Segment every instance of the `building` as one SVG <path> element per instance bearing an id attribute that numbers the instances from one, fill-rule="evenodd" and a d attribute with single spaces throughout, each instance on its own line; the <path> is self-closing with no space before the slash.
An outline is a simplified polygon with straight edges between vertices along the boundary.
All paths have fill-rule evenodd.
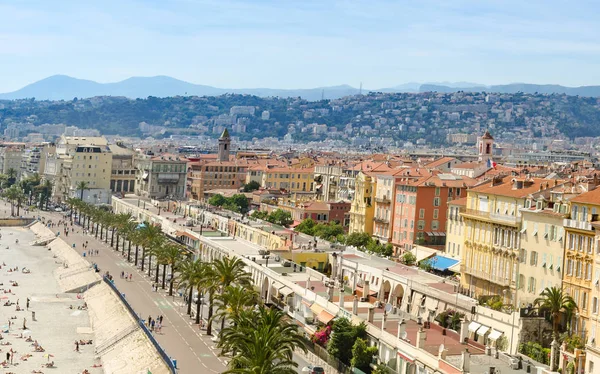
<path id="1" fill-rule="evenodd" d="M 261 210 L 270 211 L 277 209 L 281 209 L 290 212 L 293 220 L 298 223 L 305 219 L 309 218 L 318 223 L 332 223 L 339 224 L 347 230 L 350 222 L 350 202 L 327 202 L 311 200 L 287 199 L 282 197 L 276 206 L 267 204 L 261 204 Z"/>
<path id="2" fill-rule="evenodd" d="M 316 165 L 314 173 L 315 184 L 314 185 L 314 191 L 317 199 L 325 201 L 334 201 L 338 195 L 340 178 L 345 175 L 343 168 L 338 165 L 333 165 L 329 164 L 323 165 Z"/>
<path id="3" fill-rule="evenodd" d="M 394 208 L 393 199 L 394 201 L 395 179 L 394 175 L 397 173 L 401 173 L 401 170 L 396 170 L 394 171 L 390 171 L 389 174 L 379 174 L 375 176 L 376 180 L 375 201 L 375 208 L 373 222 L 373 236 L 381 242 L 386 243 L 390 242 L 392 237 L 392 229 L 394 214 L 393 215 Z"/>
<path id="4" fill-rule="evenodd" d="M 217 161 L 222 162 L 229 161 L 230 148 L 231 144 L 231 139 L 229 133 L 227 129 L 224 129 L 224 130 L 221 136 L 219 137 L 218 142 L 218 150 Z"/>
<path id="5" fill-rule="evenodd" d="M 110 190 L 114 193 L 134 193 L 136 176 L 135 160 L 136 152 L 133 150 L 126 147 L 121 143 L 108 145 L 112 155 L 112 159 L 110 183 Z"/>
<path id="6" fill-rule="evenodd" d="M 462 215 L 465 227 L 464 245 L 461 262 L 461 286 L 474 296 L 495 295 L 502 297 L 505 303 L 515 303 L 514 295 L 517 289 L 519 258 L 521 246 L 521 222 L 522 208 L 526 207 L 526 201 L 537 200 L 541 198 L 548 199 L 553 188 L 557 188 L 556 182 L 527 176 L 500 176 L 492 178 L 467 191 L 467 202 L 466 209 Z"/>
<path id="7" fill-rule="evenodd" d="M 372 235 L 373 233 L 374 206 L 373 199 L 377 184 L 376 179 L 368 172 L 359 172 L 355 181 L 355 197 L 351 204 L 350 213 L 350 220 L 349 233 L 351 234 L 356 232 L 358 233 L 365 232 Z"/>
<path id="8" fill-rule="evenodd" d="M 461 213 L 465 212 L 467 199 L 464 197 L 448 202 L 448 208 L 445 233 L 446 233 L 445 256 L 460 260 L 461 258 L 461 249 L 464 244 L 464 220 Z"/>
<path id="9" fill-rule="evenodd" d="M 240 189 L 246 181 L 249 165 L 246 160 L 236 160 L 230 161 L 214 161 L 210 162 L 196 161 L 190 163 L 189 178 L 190 182 L 189 184 L 190 198 L 197 200 L 204 199 L 206 191 L 216 189 Z"/>
<path id="10" fill-rule="evenodd" d="M 136 158 L 136 172 L 135 191 L 136 195 L 154 199 L 171 199 L 182 200 L 186 198 L 187 175 L 188 171 L 187 167 L 188 159 L 168 153 L 155 156 L 153 155 L 147 155 Z"/>
<path id="11" fill-rule="evenodd" d="M 399 176 L 395 185 L 394 220 L 392 243 L 397 248 L 403 251 L 411 249 L 414 244 L 437 248 L 443 250 L 445 245 L 447 204 L 452 200 L 466 197 L 467 189 L 477 183 L 473 178 L 446 173 L 431 174 L 423 169 L 419 169 Z"/>
<path id="12" fill-rule="evenodd" d="M 314 178 L 314 167 L 302 167 L 298 168 L 290 167 L 277 167 L 265 166 L 262 175 L 261 187 L 268 189 L 276 188 L 285 190 L 292 193 L 299 192 L 309 192 L 313 190 Z"/>
<path id="13" fill-rule="evenodd" d="M 0 148 L 0 167 L 2 168 L 1 173 L 8 174 L 10 170 L 14 170 L 15 176 L 19 181 L 21 174 L 21 169 L 22 159 L 24 151 L 24 145 L 11 145 L 4 147 Z"/>
<path id="14" fill-rule="evenodd" d="M 33 176 L 35 174 L 43 175 L 45 169 L 46 161 L 48 154 L 55 153 L 55 146 L 52 144 L 47 144 L 41 145 L 34 146 L 30 148 L 25 149 L 22 156 L 21 165 L 21 178 L 25 178 Z"/>
<path id="15" fill-rule="evenodd" d="M 478 147 L 479 153 L 478 162 L 486 163 L 493 158 L 493 149 L 494 139 L 487 130 L 482 137 L 478 139 Z"/>

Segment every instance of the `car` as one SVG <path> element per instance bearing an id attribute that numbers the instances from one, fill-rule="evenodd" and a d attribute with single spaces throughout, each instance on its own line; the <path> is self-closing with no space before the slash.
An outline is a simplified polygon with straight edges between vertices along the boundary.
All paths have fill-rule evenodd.
<path id="1" fill-rule="evenodd" d="M 313 366 L 311 369 L 310 374 L 324 374 L 325 372 L 324 368 L 319 366 Z"/>
<path id="2" fill-rule="evenodd" d="M 57 207 L 53 210 L 55 210 L 55 212 L 63 212 L 63 209 L 61 207 Z"/>

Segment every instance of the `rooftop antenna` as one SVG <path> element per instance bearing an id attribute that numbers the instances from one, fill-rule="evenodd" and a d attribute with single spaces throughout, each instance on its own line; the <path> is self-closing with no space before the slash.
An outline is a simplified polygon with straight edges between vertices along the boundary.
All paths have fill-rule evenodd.
<path id="1" fill-rule="evenodd" d="M 321 101 L 322 100 L 324 100 L 324 89 L 322 89 Z"/>
<path id="2" fill-rule="evenodd" d="M 360 82 L 359 95 L 362 95 L 362 88 L 363 84 L 364 83 Z"/>

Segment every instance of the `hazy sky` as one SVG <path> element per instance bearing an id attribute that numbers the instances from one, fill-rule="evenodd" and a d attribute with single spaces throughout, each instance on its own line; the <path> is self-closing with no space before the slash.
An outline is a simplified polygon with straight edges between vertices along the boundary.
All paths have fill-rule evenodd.
<path id="1" fill-rule="evenodd" d="M 515 0 L 381 1 L 277 0 L 176 0 L 116 1 L 0 0 L 0 92 L 12 91 L 34 81 L 57 73 L 104 82 L 113 82 L 133 76 L 167 75 L 195 83 L 228 88 L 266 87 L 277 88 L 301 88 L 345 84 L 375 89 L 413 81 L 468 81 L 489 84 L 518 82 L 563 84 L 572 86 L 600 84 L 600 23 L 596 20 L 600 10 L 599 1 Z"/>

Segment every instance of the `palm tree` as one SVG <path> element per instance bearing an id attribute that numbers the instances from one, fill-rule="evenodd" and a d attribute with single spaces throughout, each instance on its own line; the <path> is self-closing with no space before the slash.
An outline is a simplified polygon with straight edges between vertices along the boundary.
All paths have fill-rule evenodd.
<path id="1" fill-rule="evenodd" d="M 219 285 L 218 290 L 222 293 L 224 289 L 231 285 L 235 284 L 249 288 L 251 284 L 251 275 L 245 271 L 245 265 L 243 261 L 237 257 L 235 258 L 224 257 L 224 258 L 213 261 L 213 269 L 216 283 Z M 212 309 L 213 301 L 211 292 L 209 312 L 209 320 L 212 315 Z M 221 328 L 223 328 L 225 323 L 225 319 L 221 319 Z M 209 327 L 212 325 L 209 322 Z"/>
<path id="2" fill-rule="evenodd" d="M 127 229 L 128 224 L 132 221 L 133 217 L 130 213 L 121 213 L 116 215 L 115 224 L 112 235 L 111 240 L 111 247 L 113 244 L 113 238 L 116 231 L 117 238 L 115 251 L 119 251 L 119 242 L 124 233 Z M 125 244 L 123 241 L 123 246 Z"/>
<path id="3" fill-rule="evenodd" d="M 11 216 L 15 215 L 14 209 L 15 205 L 15 201 L 17 200 L 19 192 L 17 187 L 16 186 L 12 186 L 2 192 L 2 196 L 8 200 L 10 202 L 11 206 Z"/>
<path id="4" fill-rule="evenodd" d="M 549 288 L 545 288 L 537 299 L 535 299 L 534 303 L 539 309 L 548 310 L 551 314 L 554 338 L 558 338 L 559 322 L 561 313 L 565 313 L 571 305 L 575 305 L 575 309 L 578 309 L 572 297 L 565 293 L 564 293 L 562 289 L 555 287 L 551 287 Z"/>
<path id="5" fill-rule="evenodd" d="M 539 297 L 535 299 L 534 304 L 541 310 L 546 310 L 550 312 L 552 320 L 553 334 L 553 338 L 551 350 L 551 357 L 550 361 L 551 365 L 551 370 L 555 371 L 558 366 L 558 362 L 557 358 L 558 350 L 557 348 L 558 344 L 559 321 L 561 314 L 578 309 L 572 297 L 567 294 L 560 288 L 554 287 L 550 287 L 543 290 Z"/>
<path id="6" fill-rule="evenodd" d="M 9 187 L 13 186 L 15 184 L 17 177 L 17 171 L 13 168 L 9 168 L 7 171 L 6 176 L 7 174 L 7 183 Z"/>
<path id="7" fill-rule="evenodd" d="M 41 185 L 37 186 L 36 190 L 39 192 L 39 208 L 42 209 L 45 205 L 46 209 L 48 208 L 48 204 L 52 194 L 53 185 L 51 181 L 47 180 L 45 180 Z"/>
<path id="8" fill-rule="evenodd" d="M 183 249 L 179 244 L 169 243 L 163 247 L 160 261 L 163 266 L 162 288 L 165 289 L 166 271 L 166 267 L 169 266 L 171 271 L 171 277 L 169 281 L 169 296 L 173 296 L 173 289 L 175 278 L 175 273 L 184 255 Z"/>
<path id="9" fill-rule="evenodd" d="M 77 183 L 75 187 L 76 190 L 80 190 L 80 200 L 82 200 L 83 202 L 84 192 L 85 190 L 89 189 L 89 183 L 84 181 L 81 181 Z"/>
<path id="10" fill-rule="evenodd" d="M 215 300 L 216 312 L 213 318 L 218 319 L 228 319 L 234 321 L 238 320 L 239 315 L 245 310 L 259 304 L 260 300 L 258 293 L 254 290 L 236 285 L 231 285 L 226 287 L 223 291 L 215 296 Z"/>
<path id="11" fill-rule="evenodd" d="M 146 251 L 156 246 L 159 246 L 164 238 L 162 231 L 160 227 L 148 224 L 146 224 L 139 229 L 140 239 L 141 237 L 140 244 L 142 247 L 142 264 L 141 269 L 143 273 L 144 270 Z"/>
<path id="12" fill-rule="evenodd" d="M 275 309 L 261 307 L 257 309 L 243 310 L 238 316 L 235 323 L 223 329 L 218 345 L 222 350 L 221 355 L 231 355 L 229 365 L 230 369 L 224 373 L 273 374 L 292 374 L 297 372 L 298 364 L 292 359 L 295 349 L 307 350 L 301 334 L 298 330 L 298 326 L 288 320 L 283 312 Z"/>
<path id="13" fill-rule="evenodd" d="M 195 323 L 200 324 L 200 311 L 202 288 L 204 285 L 205 272 L 208 267 L 207 264 L 198 259 L 193 261 L 190 259 L 181 263 L 180 268 L 180 274 L 178 283 L 178 287 L 183 287 L 185 291 L 189 292 L 187 314 L 191 316 L 191 305 L 193 301 L 193 291 L 197 290 L 198 298 Z"/>

